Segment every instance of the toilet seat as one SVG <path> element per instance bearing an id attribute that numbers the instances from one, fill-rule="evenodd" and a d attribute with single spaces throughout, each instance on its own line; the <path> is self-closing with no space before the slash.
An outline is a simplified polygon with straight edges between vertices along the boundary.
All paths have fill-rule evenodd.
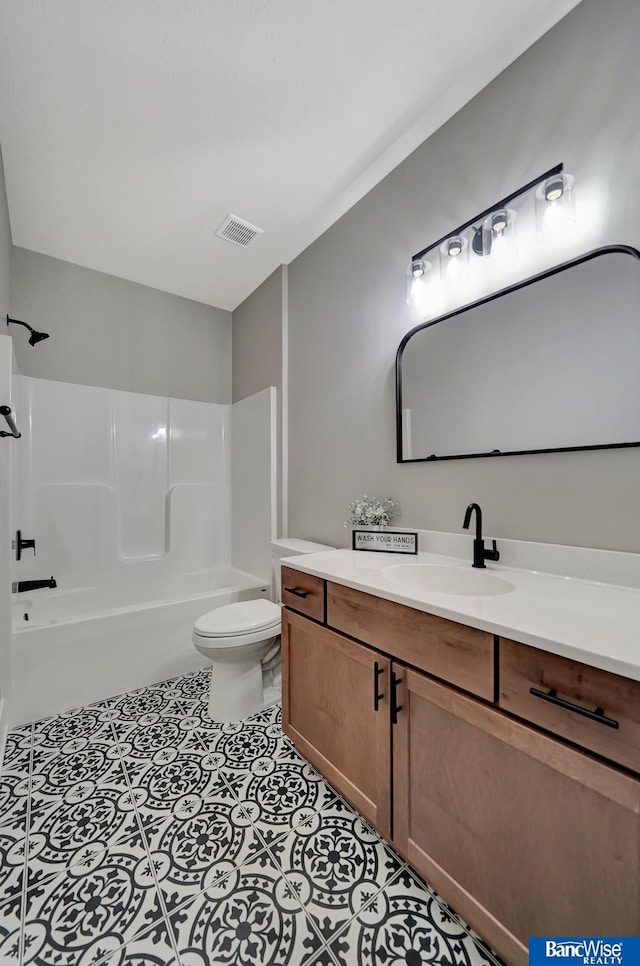
<path id="1" fill-rule="evenodd" d="M 266 599 L 244 600 L 225 605 L 204 614 L 195 621 L 193 631 L 196 636 L 213 640 L 236 638 L 237 639 L 250 637 L 258 641 L 260 635 L 266 637 L 275 636 L 280 632 L 281 616 L 281 607 Z"/>

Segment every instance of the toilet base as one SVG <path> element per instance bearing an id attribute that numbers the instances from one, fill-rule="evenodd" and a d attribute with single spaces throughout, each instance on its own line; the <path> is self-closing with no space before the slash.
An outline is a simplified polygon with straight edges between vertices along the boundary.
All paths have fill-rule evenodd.
<path id="1" fill-rule="evenodd" d="M 264 703 L 263 692 L 263 679 L 261 663 L 253 658 L 245 662 L 215 662 L 213 666 L 208 706 L 209 715 L 213 721 L 224 723 L 239 721 L 262 709 Z"/>
<path id="2" fill-rule="evenodd" d="M 281 687 L 277 687 L 272 685 L 273 686 L 266 687 L 263 692 L 263 707 L 266 709 L 274 706 L 280 703 L 281 699 Z"/>
<path id="3" fill-rule="evenodd" d="M 221 723 L 230 723 L 240 721 L 260 711 L 274 706 L 280 703 L 282 694 L 281 689 L 281 684 L 272 684 L 263 688 L 261 680 L 259 690 L 254 688 L 255 682 L 252 675 L 246 675 L 239 684 L 237 676 L 233 678 L 233 683 L 229 688 L 229 678 L 226 686 L 220 682 L 220 673 L 215 674 L 217 668 L 212 668 L 212 685 L 209 692 L 208 711 L 211 720 Z M 218 678 L 218 689 L 213 688 L 213 676 Z M 237 694 L 241 690 L 241 699 Z M 239 709 L 241 703 L 244 710 Z"/>

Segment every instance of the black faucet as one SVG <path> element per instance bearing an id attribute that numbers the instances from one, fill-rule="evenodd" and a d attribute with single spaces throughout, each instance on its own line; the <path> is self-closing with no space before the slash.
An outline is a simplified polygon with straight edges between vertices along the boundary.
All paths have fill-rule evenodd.
<path id="1" fill-rule="evenodd" d="M 492 550 L 485 549 L 484 540 L 482 537 L 482 512 L 480 506 L 476 503 L 470 503 L 466 510 L 463 526 L 464 529 L 469 529 L 471 518 L 471 514 L 475 509 L 476 517 L 476 534 L 473 545 L 473 562 L 472 566 L 476 568 L 485 568 L 485 560 L 499 561 L 500 556 L 495 539 L 492 542 Z"/>
<path id="2" fill-rule="evenodd" d="M 58 586 L 53 576 L 48 579 L 16 581 L 12 583 L 12 593 L 17 593 L 46 588 L 54 589 Z"/>

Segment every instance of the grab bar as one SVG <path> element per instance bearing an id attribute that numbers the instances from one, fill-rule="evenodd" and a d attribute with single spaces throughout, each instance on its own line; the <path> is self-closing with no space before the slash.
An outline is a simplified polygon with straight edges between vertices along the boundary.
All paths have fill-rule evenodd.
<path id="1" fill-rule="evenodd" d="M 0 437 L 6 437 L 21 438 L 21 434 L 18 430 L 10 407 L 5 405 L 0 406 L 0 415 L 4 416 L 12 432 L 0 431 Z"/>

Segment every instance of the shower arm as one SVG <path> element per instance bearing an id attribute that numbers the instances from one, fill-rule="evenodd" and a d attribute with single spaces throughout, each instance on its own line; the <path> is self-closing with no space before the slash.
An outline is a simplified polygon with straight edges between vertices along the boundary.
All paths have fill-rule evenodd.
<path id="1" fill-rule="evenodd" d="M 7 314 L 6 319 L 7 326 L 10 324 L 15 324 L 26 327 L 32 334 L 35 331 L 32 326 L 27 323 L 26 322 L 11 318 Z"/>

